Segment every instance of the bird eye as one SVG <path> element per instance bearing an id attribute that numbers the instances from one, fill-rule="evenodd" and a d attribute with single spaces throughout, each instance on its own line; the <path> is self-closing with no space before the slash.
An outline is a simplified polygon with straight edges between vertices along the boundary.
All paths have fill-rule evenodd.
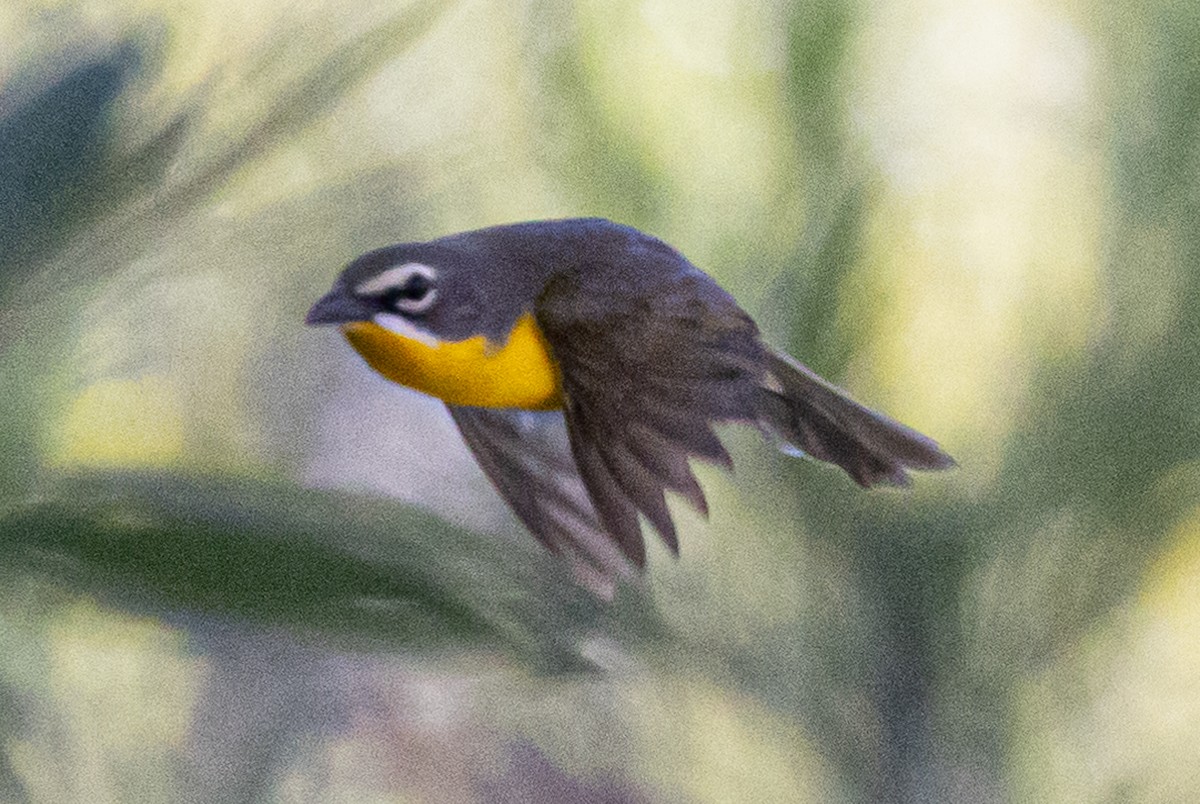
<path id="1" fill-rule="evenodd" d="M 392 312 L 411 315 L 423 313 L 432 306 L 437 296 L 435 285 L 436 272 L 431 267 L 418 263 L 408 263 L 390 269 L 357 287 L 358 292 L 376 297 L 380 305 Z"/>
<path id="2" fill-rule="evenodd" d="M 383 296 L 383 303 L 390 309 L 400 312 L 419 312 L 427 308 L 433 301 L 432 296 L 435 292 L 430 279 L 422 275 L 418 274 L 409 278 L 402 286 L 389 289 Z"/>

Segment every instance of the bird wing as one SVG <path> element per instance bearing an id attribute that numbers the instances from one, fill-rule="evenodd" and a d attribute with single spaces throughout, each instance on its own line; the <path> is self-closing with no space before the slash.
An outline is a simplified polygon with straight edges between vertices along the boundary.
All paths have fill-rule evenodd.
<path id="1" fill-rule="evenodd" d="M 638 515 L 643 513 L 672 551 L 678 553 L 677 533 L 665 502 L 665 491 L 676 491 L 702 513 L 708 514 L 704 496 L 688 462 L 692 456 L 731 468 L 731 459 L 713 431 L 715 421 L 754 421 L 758 386 L 765 371 L 756 325 L 709 277 L 693 270 L 664 273 L 649 281 L 586 285 L 577 277 L 558 277 L 547 286 L 536 306 L 535 315 L 561 371 L 567 435 L 576 466 L 601 525 L 632 563 L 644 567 L 645 551 Z"/>
<path id="2" fill-rule="evenodd" d="M 600 523 L 574 463 L 562 414 L 558 412 L 539 412 L 511 409 L 447 406 L 467 445 L 490 480 L 530 532 L 552 552 L 566 555 L 581 583 L 610 598 L 615 579 L 632 574 L 631 565 Z"/>

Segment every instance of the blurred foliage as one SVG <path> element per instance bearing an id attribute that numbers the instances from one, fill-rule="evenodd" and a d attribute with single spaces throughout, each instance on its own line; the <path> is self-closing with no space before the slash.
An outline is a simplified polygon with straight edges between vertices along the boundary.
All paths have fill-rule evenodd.
<path id="1" fill-rule="evenodd" d="M 77 478 L 44 492 L 40 501 L 8 512 L 2 524 L 9 565 L 133 609 L 184 610 L 316 630 L 325 639 L 341 638 L 347 645 L 380 643 L 409 651 L 445 651 L 464 644 L 525 650 L 524 660 L 550 668 L 587 667 L 575 653 L 575 642 L 600 628 L 602 615 L 636 617 L 636 607 L 604 607 L 573 585 L 558 566 L 533 545 L 483 541 L 424 513 L 387 504 L 249 481 L 234 483 L 146 475 Z M 621 631 L 625 640 L 638 638 L 632 623 Z M 489 575 L 493 583 L 477 584 L 480 575 Z"/>
<path id="2" fill-rule="evenodd" d="M 1189 2 L 981 4 L 628 0 L 613 3 L 367 2 L 356 5 L 22 0 L 0 10 L 0 801 L 497 800 L 662 801 L 1193 800 L 1200 719 L 1200 273 L 1200 10 Z M 843 476 L 763 450 L 754 433 L 728 432 L 737 477 L 699 467 L 714 513 L 709 523 L 681 510 L 682 558 L 655 549 L 647 579 L 624 586 L 611 606 L 592 600 L 508 517 L 437 406 L 378 380 L 332 339 L 299 326 L 305 309 L 351 256 L 378 245 L 520 218 L 602 214 L 662 235 L 717 278 L 757 317 L 766 335 L 845 387 L 944 442 L 962 466 L 902 494 L 860 494 Z"/>

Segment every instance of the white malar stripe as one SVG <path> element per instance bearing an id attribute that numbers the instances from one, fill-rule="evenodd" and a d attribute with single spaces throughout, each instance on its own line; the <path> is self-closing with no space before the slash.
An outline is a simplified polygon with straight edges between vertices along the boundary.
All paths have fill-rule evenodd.
<path id="1" fill-rule="evenodd" d="M 355 287 L 355 293 L 359 295 L 372 295 L 382 293 L 390 289 L 402 287 L 411 276 L 421 274 L 432 281 L 436 276 L 436 271 L 431 267 L 421 263 L 409 262 L 388 269 L 374 277 L 361 283 Z"/>
<path id="2" fill-rule="evenodd" d="M 442 344 L 441 340 L 429 332 L 420 328 L 407 319 L 398 315 L 386 313 L 378 313 L 373 318 L 374 323 L 402 337 L 419 342 L 432 348 L 436 348 Z"/>

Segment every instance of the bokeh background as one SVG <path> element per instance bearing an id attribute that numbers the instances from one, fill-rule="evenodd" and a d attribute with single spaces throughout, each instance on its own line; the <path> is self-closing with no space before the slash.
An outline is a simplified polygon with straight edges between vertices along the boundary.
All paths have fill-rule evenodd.
<path id="1" fill-rule="evenodd" d="M 1192 0 L 969 0 L 777 0 L 451 1 L 7 0 L 0 12 L 0 801 L 514 801 L 672 802 L 883 801 L 1184 801 L 1200 799 L 1200 9 Z M 440 405 L 374 377 L 333 333 L 302 328 L 302 315 L 347 260 L 371 247 L 514 220 L 605 215 L 664 237 L 729 288 L 776 342 L 866 401 L 936 437 L 961 463 L 956 472 L 919 477 L 911 491 L 862 493 L 837 471 L 777 454 L 751 432 L 728 430 L 736 475 L 698 467 L 714 510 L 709 522 L 681 510 L 683 557 L 653 547 L 647 582 L 622 589 L 611 607 L 595 602 L 517 526 L 466 453 Z"/>

